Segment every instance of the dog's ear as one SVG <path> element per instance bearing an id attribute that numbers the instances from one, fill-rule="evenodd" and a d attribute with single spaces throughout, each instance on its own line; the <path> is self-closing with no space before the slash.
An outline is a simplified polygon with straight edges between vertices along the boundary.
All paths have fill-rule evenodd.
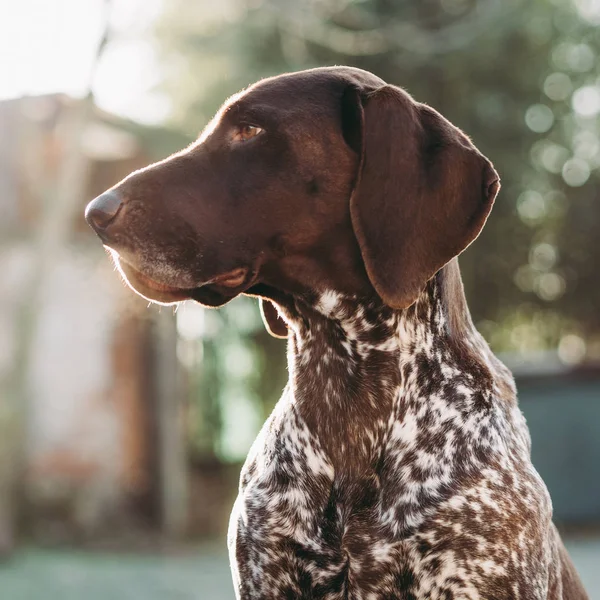
<path id="1" fill-rule="evenodd" d="M 370 281 L 384 302 L 394 308 L 404 308 L 414 303 L 429 279 L 470 244 L 482 229 L 499 189 L 499 178 L 489 161 L 481 155 L 466 136 L 430 107 L 416 102 L 404 91 L 394 86 L 386 85 L 364 94 L 355 86 L 350 86 L 342 98 L 342 120 L 344 136 L 349 146 L 360 151 L 361 159 L 355 187 L 350 200 L 351 219 Z"/>
<path id="2" fill-rule="evenodd" d="M 264 323 L 267 330 L 273 337 L 285 339 L 288 335 L 288 329 L 286 323 L 280 316 L 274 304 L 270 301 L 264 298 L 259 299 L 261 315 Z"/>

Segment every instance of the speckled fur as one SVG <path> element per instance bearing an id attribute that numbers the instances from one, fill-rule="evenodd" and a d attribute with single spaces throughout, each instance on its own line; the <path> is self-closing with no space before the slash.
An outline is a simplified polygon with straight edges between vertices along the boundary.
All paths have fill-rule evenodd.
<path id="1" fill-rule="evenodd" d="M 416 303 L 402 312 L 328 292 L 311 302 L 296 300 L 282 311 L 289 325 L 289 385 L 254 444 L 241 474 L 240 492 L 231 519 L 229 541 L 235 584 L 239 599 L 416 600 L 585 598 L 585 594 L 563 594 L 561 579 L 561 543 L 551 521 L 552 506 L 547 490 L 530 462 L 530 437 L 517 403 L 511 374 L 493 355 L 468 318 L 462 331 L 452 331 L 443 278 L 451 276 L 443 271 L 431 281 Z"/>
<path id="2" fill-rule="evenodd" d="M 265 321 L 272 334 L 289 337 L 289 386 L 254 444 L 244 469 L 228 536 L 235 584 L 239 600 L 455 600 L 459 599 L 582 600 L 587 598 L 551 521 L 551 504 L 546 489 L 530 463 L 530 441 L 509 371 L 496 359 L 474 327 L 465 302 L 456 257 L 475 239 L 483 227 L 499 189 L 498 173 L 465 135 L 434 110 L 368 72 L 348 67 L 327 67 L 265 79 L 227 101 L 197 143 L 167 159 L 132 174 L 88 205 L 87 218 L 110 251 L 129 286 L 148 300 L 168 304 L 190 298 L 214 308 L 243 293 L 260 297 Z M 262 132 L 242 144 L 238 135 L 250 124 Z"/>

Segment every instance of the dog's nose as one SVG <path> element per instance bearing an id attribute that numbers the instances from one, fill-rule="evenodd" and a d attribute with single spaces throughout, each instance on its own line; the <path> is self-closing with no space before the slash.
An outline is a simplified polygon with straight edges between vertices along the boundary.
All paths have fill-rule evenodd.
<path id="1" fill-rule="evenodd" d="M 108 191 L 97 197 L 88 204 L 85 211 L 85 216 L 87 223 L 96 231 L 104 230 L 116 216 L 122 204 L 122 202 L 118 195 L 113 191 Z"/>

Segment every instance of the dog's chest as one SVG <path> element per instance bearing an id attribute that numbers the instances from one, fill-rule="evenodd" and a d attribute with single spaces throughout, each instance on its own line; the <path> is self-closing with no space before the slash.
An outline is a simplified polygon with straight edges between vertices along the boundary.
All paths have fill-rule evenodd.
<path id="1" fill-rule="evenodd" d="M 511 495 L 516 484 L 513 478 L 510 489 L 499 473 L 485 466 L 478 481 L 469 485 L 464 463 L 448 463 L 444 468 L 428 470 L 428 462 L 423 457 L 419 475 L 410 475 L 419 455 L 408 441 L 409 431 L 394 431 L 393 445 L 373 469 L 359 474 L 347 469 L 337 470 L 320 443 L 289 405 L 278 408 L 262 432 L 244 469 L 241 490 L 232 519 L 231 541 L 238 566 L 243 598 L 318 598 L 327 600 L 403 598 L 402 593 L 408 598 L 445 598 L 444 593 L 472 593 L 471 598 L 478 598 L 476 574 L 480 571 L 507 577 L 506 560 L 494 556 L 497 541 L 480 525 L 487 520 L 500 528 L 518 515 L 521 523 L 524 508 Z M 531 516 L 539 513 L 539 499 L 543 494 L 532 479 L 525 484 Z M 533 539 L 537 522 L 533 517 L 529 522 L 530 532 L 521 531 L 515 538 Z M 408 411 L 405 416 L 406 427 L 410 428 L 417 416 Z M 532 560 L 545 561 L 542 555 Z"/>
<path id="2" fill-rule="evenodd" d="M 543 487 L 527 469 L 508 480 L 508 473 L 521 468 L 514 465 L 498 470 L 485 466 L 471 483 L 456 471 L 465 467 L 452 465 L 418 482 L 407 475 L 412 467 L 414 448 L 390 449 L 381 462 L 387 467 L 363 472 L 362 476 L 344 469 L 338 473 L 319 442 L 297 418 L 286 418 L 295 411 L 289 409 L 276 412 L 261 434 L 243 472 L 241 492 L 232 516 L 230 541 L 239 573 L 240 598 L 266 600 L 284 598 L 335 600 L 375 600 L 460 597 L 489 598 L 482 591 L 489 577 L 503 584 L 510 582 L 511 567 L 505 553 L 518 557 L 520 568 L 530 568 L 533 575 L 548 561 L 547 547 L 531 550 L 528 541 L 538 538 L 545 524 L 538 519 L 541 513 L 550 515 Z M 544 582 L 528 575 L 527 593 L 515 594 L 514 598 L 544 598 Z M 504 529 L 515 544 L 497 538 Z"/>
<path id="3" fill-rule="evenodd" d="M 247 590 L 246 598 L 289 598 L 358 599 L 402 598 L 395 594 L 416 592 L 442 598 L 442 590 L 464 592 L 467 588 L 454 580 L 455 549 L 444 549 L 442 539 L 456 537 L 459 548 L 464 541 L 449 523 L 464 511 L 465 505 L 488 490 L 466 492 L 465 480 L 472 475 L 477 456 L 472 453 L 452 453 L 449 448 L 465 449 L 460 434 L 449 435 L 448 410 L 434 405 L 433 414 L 406 405 L 406 398 L 402 399 L 403 388 L 397 388 L 392 413 L 380 431 L 377 420 L 370 436 L 379 441 L 347 451 L 347 465 L 342 462 L 342 451 L 333 460 L 328 450 L 337 440 L 322 441 L 297 412 L 296 399 L 286 394 L 258 438 L 242 474 L 242 488 L 232 519 L 232 536 L 243 589 Z M 431 438 L 419 438 L 417 434 L 423 423 L 427 421 Z M 488 569 L 496 568 L 488 550 L 483 561 Z M 468 562 L 472 565 L 478 561 L 477 553 L 470 549 Z M 435 417 L 437 413 L 445 415 L 440 424 Z M 322 413 L 322 425 L 331 417 Z"/>
<path id="4" fill-rule="evenodd" d="M 238 572 L 241 599 L 293 598 L 377 600 L 403 598 L 446 598 L 469 593 L 471 598 L 484 598 L 475 587 L 480 577 L 505 577 L 506 558 L 493 556 L 495 532 L 484 532 L 482 517 L 498 524 L 502 515 L 514 514 L 520 498 L 496 512 L 518 487 L 523 485 L 532 509 L 520 505 L 517 510 L 538 514 L 546 496 L 535 475 L 528 471 L 528 440 L 519 410 L 493 402 L 494 388 L 468 368 L 461 368 L 453 354 L 427 326 L 416 325 L 404 335 L 411 343 L 398 347 L 396 338 L 370 335 L 366 344 L 364 332 L 374 333 L 370 321 L 361 320 L 360 327 L 354 322 L 349 335 L 336 337 L 336 331 L 325 331 L 328 345 L 321 346 L 318 339 L 292 340 L 289 387 L 253 446 L 242 474 L 240 494 L 231 520 L 230 545 Z M 479 524 L 453 526 L 466 512 Z M 518 530 L 514 539 L 534 536 Z M 541 555 L 532 561 L 546 560 Z"/>

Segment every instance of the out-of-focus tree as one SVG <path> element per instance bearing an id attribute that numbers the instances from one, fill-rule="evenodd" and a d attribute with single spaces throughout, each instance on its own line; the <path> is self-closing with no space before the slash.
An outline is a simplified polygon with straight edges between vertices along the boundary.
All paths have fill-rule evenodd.
<path id="1" fill-rule="evenodd" d="M 470 135 L 478 147 L 493 160 L 504 184 L 490 220 L 479 240 L 460 260 L 473 316 L 496 350 L 523 354 L 558 347 L 565 362 L 580 360 L 586 355 L 596 359 L 600 353 L 600 281 L 593 267 L 599 264 L 600 211 L 597 203 L 600 156 L 600 61 L 600 5 L 590 0 L 433 0 L 415 3 L 390 0 L 225 0 L 219 3 L 170 1 L 157 28 L 157 39 L 167 68 L 163 86 L 173 101 L 172 123 L 193 134 L 201 129 L 224 98 L 263 76 L 322 65 L 349 64 L 373 71 L 391 83 L 402 85 L 419 100 L 432 105 Z"/>

